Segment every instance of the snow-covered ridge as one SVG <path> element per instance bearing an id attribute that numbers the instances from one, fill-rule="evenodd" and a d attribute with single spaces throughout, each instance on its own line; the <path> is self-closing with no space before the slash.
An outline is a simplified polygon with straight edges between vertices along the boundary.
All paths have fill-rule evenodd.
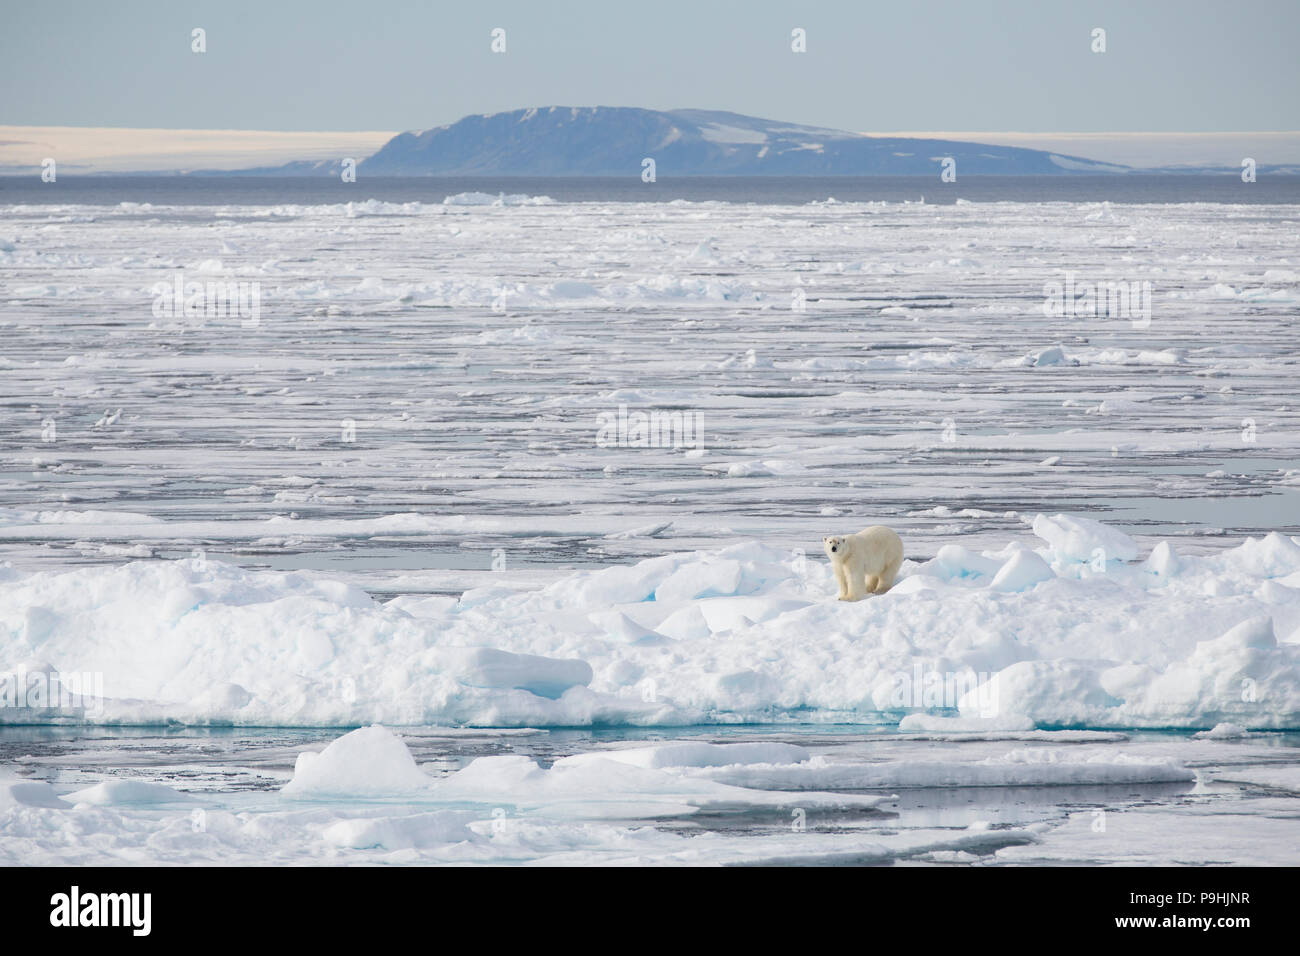
<path id="1" fill-rule="evenodd" d="M 457 724 L 488 726 L 660 725 L 789 719 L 890 723 L 908 714 L 932 715 L 907 729 L 935 730 L 937 717 L 960 715 L 954 729 L 1024 730 L 1038 727 L 1208 727 L 1227 720 L 1248 729 L 1300 727 L 1300 542 L 1275 533 L 1208 556 L 1182 556 L 1166 541 L 1141 560 L 1128 536 L 1087 519 L 1060 515 L 1033 520 L 1038 546 L 1019 540 L 979 553 L 951 544 L 926 563 L 909 562 L 891 593 L 856 603 L 836 602 L 826 563 L 755 543 L 677 554 L 570 575 L 533 592 L 487 586 L 453 598 L 399 598 L 381 604 L 362 591 L 315 574 L 252 572 L 210 560 L 144 561 L 60 572 L 0 571 L 0 673 L 8 674 L 0 721 L 180 722 L 310 726 Z M 59 709 L 43 698 L 16 697 L 19 686 L 55 686 L 55 675 L 92 675 L 93 698 Z"/>
<path id="2" fill-rule="evenodd" d="M 680 175 L 829 175 L 928 174 L 938 169 L 931 157 L 952 157 L 970 173 L 1037 174 L 1123 171 L 1124 167 L 1019 147 L 1000 147 L 950 140 L 877 135 L 807 126 L 721 111 L 686 109 L 662 111 L 622 107 L 572 107 L 550 106 L 467 116 L 455 123 L 397 135 L 359 166 L 365 175 L 451 175 L 474 174 L 551 175 L 624 175 L 638 172 L 642 157 L 653 156 L 661 169 Z M 307 171 L 293 163 L 282 172 Z"/>

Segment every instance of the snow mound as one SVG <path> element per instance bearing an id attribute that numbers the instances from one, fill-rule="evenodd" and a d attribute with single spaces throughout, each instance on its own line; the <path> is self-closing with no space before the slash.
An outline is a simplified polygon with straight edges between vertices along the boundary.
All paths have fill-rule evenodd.
<path id="1" fill-rule="evenodd" d="M 69 809 L 74 805 L 60 798 L 49 783 L 31 781 L 11 780 L 0 780 L 0 812 L 16 808 L 32 807 L 50 809 Z"/>
<path id="2" fill-rule="evenodd" d="M 164 785 L 135 780 L 109 780 L 67 795 L 64 799 L 75 804 L 90 804 L 98 806 L 143 805 L 198 802 L 195 797 Z"/>

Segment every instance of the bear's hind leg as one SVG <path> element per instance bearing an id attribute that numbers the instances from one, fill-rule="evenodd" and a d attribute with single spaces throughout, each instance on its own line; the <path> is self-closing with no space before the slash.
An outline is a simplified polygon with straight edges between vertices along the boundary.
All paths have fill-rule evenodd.
<path id="1" fill-rule="evenodd" d="M 874 590 L 874 593 L 881 594 L 886 593 L 893 585 L 902 562 L 900 557 L 897 561 L 892 561 L 885 567 L 880 575 L 877 579 L 877 586 Z"/>
<path id="2" fill-rule="evenodd" d="M 865 588 L 868 593 L 876 593 L 880 580 L 876 575 L 865 575 Z"/>

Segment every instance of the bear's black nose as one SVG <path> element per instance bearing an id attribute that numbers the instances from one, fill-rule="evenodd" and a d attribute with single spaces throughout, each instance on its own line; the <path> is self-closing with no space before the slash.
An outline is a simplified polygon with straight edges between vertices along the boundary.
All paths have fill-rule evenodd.
<path id="1" fill-rule="evenodd" d="M 838 550 L 837 549 L 836 547 L 832 547 L 832 553 L 834 553 Z"/>

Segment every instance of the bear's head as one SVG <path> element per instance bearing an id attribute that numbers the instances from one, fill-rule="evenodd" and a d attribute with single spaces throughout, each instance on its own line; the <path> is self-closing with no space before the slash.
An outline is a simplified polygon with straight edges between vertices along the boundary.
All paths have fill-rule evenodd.
<path id="1" fill-rule="evenodd" d="M 845 541 L 844 536 L 823 537 L 824 549 L 829 557 L 833 557 L 842 552 L 844 547 Z"/>

